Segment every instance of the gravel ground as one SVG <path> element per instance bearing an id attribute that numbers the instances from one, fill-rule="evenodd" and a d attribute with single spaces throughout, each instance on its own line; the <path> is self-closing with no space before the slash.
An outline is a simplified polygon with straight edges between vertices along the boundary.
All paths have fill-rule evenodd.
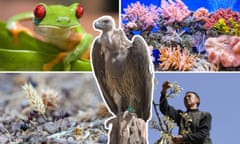
<path id="1" fill-rule="evenodd" d="M 61 73 L 19 73 L 21 74 L 13 73 L 0 73 L 0 143 L 3 144 L 7 143 L 13 144 L 17 143 L 44 144 L 87 144 L 96 143 L 100 144 L 107 143 L 107 131 L 104 127 L 105 120 L 111 116 L 103 102 L 94 79 L 91 73 L 67 73 L 69 74 Z M 42 98 L 47 112 L 41 113 L 35 110 L 31 105 L 31 100 L 25 96 L 26 94 L 22 87 L 26 83 L 31 84 L 35 90 Z M 57 94 L 54 100 L 48 100 L 44 101 L 44 94 L 46 94 L 49 89 L 53 89 Z"/>

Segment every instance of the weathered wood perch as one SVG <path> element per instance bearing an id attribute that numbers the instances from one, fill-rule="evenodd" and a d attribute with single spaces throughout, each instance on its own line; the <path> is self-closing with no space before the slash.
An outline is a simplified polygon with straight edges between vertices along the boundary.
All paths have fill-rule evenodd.
<path id="1" fill-rule="evenodd" d="M 134 113 L 130 113 L 127 111 L 124 112 L 119 114 L 115 117 L 111 119 L 107 122 L 107 127 L 110 128 L 109 126 L 111 123 L 112 127 L 110 130 L 109 143 L 110 144 L 147 144 L 147 128 L 146 122 L 142 119 L 136 117 L 138 116 Z"/>

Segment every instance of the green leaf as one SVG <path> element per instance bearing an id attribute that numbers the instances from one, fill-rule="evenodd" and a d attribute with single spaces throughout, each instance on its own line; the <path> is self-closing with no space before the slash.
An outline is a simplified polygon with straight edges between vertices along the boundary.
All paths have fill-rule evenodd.
<path id="1" fill-rule="evenodd" d="M 13 37 L 6 28 L 6 26 L 4 22 L 0 21 L 0 71 L 42 71 L 43 65 L 47 63 L 55 58 L 57 54 L 61 52 L 58 48 L 52 45 L 39 40 L 23 32 L 20 33 L 16 43 L 16 38 L 14 42 Z M 85 60 L 79 59 L 72 63 L 72 71 L 91 71 L 91 67 L 90 62 L 89 60 Z M 63 65 L 64 64 L 60 63 L 54 66 L 53 71 L 62 71 L 63 69 Z"/>

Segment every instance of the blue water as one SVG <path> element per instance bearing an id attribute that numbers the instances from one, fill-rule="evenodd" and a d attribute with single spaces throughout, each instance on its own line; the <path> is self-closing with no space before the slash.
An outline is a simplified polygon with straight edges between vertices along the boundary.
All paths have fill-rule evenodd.
<path id="1" fill-rule="evenodd" d="M 182 0 L 188 7 L 189 9 L 193 11 L 201 7 L 205 7 L 206 8 L 211 12 L 215 11 L 220 8 L 230 8 L 234 10 L 235 11 L 240 11 L 240 0 Z M 137 2 L 135 1 L 140 1 L 140 2 L 145 4 L 147 5 L 151 4 L 158 5 L 160 6 L 161 0 L 122 0 L 121 3 L 122 3 L 121 8 L 123 14 L 123 8 L 127 8 L 128 4 L 133 3 Z"/>
<path id="2" fill-rule="evenodd" d="M 221 8 L 232 8 L 234 10 L 239 11 L 239 3 L 240 1 L 238 0 L 208 0 L 211 5 L 210 4 L 209 10 L 213 11 L 218 9 Z"/>

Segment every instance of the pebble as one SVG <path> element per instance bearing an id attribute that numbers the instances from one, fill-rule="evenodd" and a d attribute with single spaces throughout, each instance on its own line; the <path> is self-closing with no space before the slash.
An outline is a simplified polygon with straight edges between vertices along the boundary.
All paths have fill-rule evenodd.
<path id="1" fill-rule="evenodd" d="M 52 139 L 53 143 L 63 144 L 67 144 L 67 140 L 65 139 L 53 139 L 53 141 Z"/>
<path id="2" fill-rule="evenodd" d="M 105 143 L 103 144 L 107 143 L 108 139 L 108 136 L 104 135 L 100 135 L 98 138 L 98 143 Z"/>
<path id="3" fill-rule="evenodd" d="M 36 144 L 39 143 L 39 140 L 38 136 L 32 136 L 30 139 L 30 143 L 32 144 Z"/>
<path id="4" fill-rule="evenodd" d="M 21 138 L 23 141 L 27 142 L 25 141 L 29 141 L 30 137 L 29 135 L 22 135 L 17 137 Z"/>
<path id="5" fill-rule="evenodd" d="M 22 109 L 23 109 L 29 106 L 29 100 L 27 99 L 25 99 L 21 101 L 20 105 Z"/>
<path id="6" fill-rule="evenodd" d="M 0 125 L 0 132 L 4 133 L 5 132 L 5 128 L 3 124 L 1 122 Z"/>
<path id="7" fill-rule="evenodd" d="M 55 123 L 52 122 L 48 122 L 43 125 L 44 130 L 45 130 L 51 134 L 55 133 L 55 131 L 56 133 L 58 129 Z"/>
<path id="8" fill-rule="evenodd" d="M 0 143 L 3 144 L 7 144 L 8 142 L 8 137 L 3 135 L 1 135 L 0 138 Z"/>
<path id="9" fill-rule="evenodd" d="M 6 107 L 9 102 L 8 100 L 3 100 L 1 101 L 0 102 L 0 107 L 2 108 Z"/>
<path id="10" fill-rule="evenodd" d="M 69 119 L 65 118 L 63 119 L 61 119 L 56 122 L 58 126 L 61 130 L 65 130 L 69 127 L 71 126 L 71 121 L 70 123 Z"/>
<path id="11" fill-rule="evenodd" d="M 19 85 L 11 84 L 11 90 L 9 86 L 5 87 L 1 87 L 1 85 L 6 83 L 0 83 L 0 89 L 4 89 L 2 96 L 0 90 L 0 95 L 4 98 L 0 102 L 0 144 L 18 143 L 19 144 L 55 144 L 98 144 L 103 144 L 107 143 L 107 137 L 102 133 L 107 133 L 103 128 L 103 124 L 105 120 L 101 121 L 97 120 L 96 112 L 93 108 L 95 107 L 95 101 L 99 102 L 100 98 L 98 97 L 94 98 L 94 102 L 90 101 L 92 97 L 89 98 L 89 94 L 95 96 L 99 96 L 95 93 L 98 92 L 97 87 L 95 90 L 95 83 L 93 78 L 84 76 L 80 81 L 74 77 L 75 78 L 67 76 L 64 80 L 60 79 L 64 76 L 58 76 L 54 79 L 52 74 L 47 77 L 52 79 L 47 79 L 47 83 L 44 81 L 42 81 L 42 85 L 50 88 L 55 87 L 61 86 L 59 89 L 66 88 L 65 96 L 58 95 L 60 99 L 59 103 L 60 109 L 58 110 L 54 110 L 46 114 L 47 120 L 44 120 L 42 116 L 33 113 L 33 111 L 29 105 L 29 100 L 23 97 L 23 99 L 19 98 L 19 92 L 23 90 L 18 88 Z M 76 136 L 73 130 L 77 127 L 83 128 L 84 132 L 80 135 Z M 83 111 L 82 115 L 83 121 L 82 121 L 77 113 L 80 107 Z M 80 89 L 75 89 L 75 85 L 80 85 L 79 82 L 84 84 L 84 87 Z M 69 83 L 62 85 L 61 81 L 69 81 Z M 86 92 L 87 96 L 79 98 L 79 95 L 85 94 Z M 54 135 L 59 134 L 54 137 L 48 139 L 48 136 Z M 59 135 L 63 132 L 67 132 L 64 135 Z M 32 74 L 23 75 L 26 77 Z M 5 96 L 13 96 L 9 101 L 10 97 Z M 5 134 L 9 131 L 9 135 Z M 40 78 L 40 75 L 35 77 Z M 61 95 L 65 95 L 63 94 L 59 91 Z M 80 74 L 76 74 L 77 77 Z M 7 79 L 11 81 L 13 79 Z M 38 82 L 40 86 L 41 82 Z M 86 98 L 89 101 L 85 101 Z M 33 119 L 29 119 L 30 116 Z M 5 94 L 9 93 L 9 95 Z M 14 99 L 14 101 L 10 100 Z M 68 85 L 71 84 L 72 86 Z"/>
<path id="12" fill-rule="evenodd" d="M 39 124 L 40 123 L 44 123 L 46 120 L 41 116 L 39 116 L 37 120 Z"/>
<path id="13" fill-rule="evenodd" d="M 11 116 L 8 116 L 4 117 L 4 119 L 3 124 L 7 125 L 11 124 L 14 120 L 15 119 Z"/>
<path id="14" fill-rule="evenodd" d="M 77 143 L 76 139 L 75 141 L 73 137 L 68 137 L 67 141 L 68 141 L 69 144 L 77 144 Z"/>
<path id="15" fill-rule="evenodd" d="M 11 131 L 11 132 L 15 132 L 19 130 L 21 126 L 21 123 L 17 122 L 15 122 L 12 124 Z"/>

